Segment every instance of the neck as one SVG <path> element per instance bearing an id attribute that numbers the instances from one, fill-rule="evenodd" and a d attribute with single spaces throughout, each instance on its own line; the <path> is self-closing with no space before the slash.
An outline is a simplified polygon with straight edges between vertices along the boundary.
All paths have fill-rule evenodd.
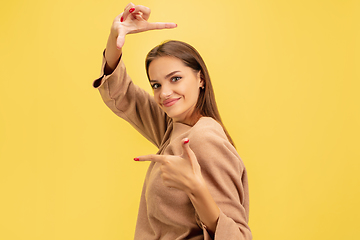
<path id="1" fill-rule="evenodd" d="M 196 112 L 198 113 L 193 113 L 191 117 L 183 120 L 179 120 L 173 119 L 174 122 L 180 123 L 191 126 L 194 126 L 201 117 L 203 117 L 200 113 Z"/>

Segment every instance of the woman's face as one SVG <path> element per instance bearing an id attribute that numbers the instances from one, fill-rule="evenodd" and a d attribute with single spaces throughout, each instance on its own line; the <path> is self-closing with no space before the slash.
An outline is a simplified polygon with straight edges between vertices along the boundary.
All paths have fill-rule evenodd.
<path id="1" fill-rule="evenodd" d="M 200 71 L 196 72 L 192 68 L 188 67 L 178 58 L 167 56 L 157 58 L 150 63 L 148 72 L 150 79 L 150 83 L 153 89 L 155 100 L 159 105 L 175 122 L 179 122 L 191 125 L 194 119 L 192 119 L 193 114 L 199 95 L 200 89 L 203 85 L 203 82 L 200 77 Z"/>

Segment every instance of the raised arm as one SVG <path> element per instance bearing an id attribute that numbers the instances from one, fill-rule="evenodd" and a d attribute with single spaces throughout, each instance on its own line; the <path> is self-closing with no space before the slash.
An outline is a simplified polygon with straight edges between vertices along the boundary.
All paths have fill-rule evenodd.
<path id="1" fill-rule="evenodd" d="M 167 29 L 174 28 L 177 26 L 175 23 L 161 22 L 148 22 L 150 15 L 151 10 L 147 7 L 139 5 L 134 5 L 133 3 L 129 3 L 125 8 L 123 13 L 119 14 L 114 20 L 111 29 L 106 48 L 105 54 L 106 62 L 105 73 L 111 73 L 116 67 L 119 61 L 125 41 L 125 36 L 128 34 L 132 34 L 151 30 L 162 29 Z"/>
<path id="2" fill-rule="evenodd" d="M 170 120 L 154 100 L 153 96 L 134 84 L 126 71 L 125 65 L 121 59 L 122 49 L 124 45 L 126 35 L 156 29 L 172 28 L 177 26 L 175 23 L 152 23 L 148 22 L 150 14 L 150 9 L 143 6 L 136 6 L 131 3 L 126 6 L 125 11 L 114 19 L 111 29 L 104 55 L 101 77 L 94 81 L 93 86 L 98 89 L 106 105 L 117 115 L 127 121 L 144 136 L 158 147 L 160 146 Z"/>

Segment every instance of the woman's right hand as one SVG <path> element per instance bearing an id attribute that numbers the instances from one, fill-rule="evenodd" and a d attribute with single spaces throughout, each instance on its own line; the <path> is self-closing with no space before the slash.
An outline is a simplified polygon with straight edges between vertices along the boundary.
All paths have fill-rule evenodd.
<path id="1" fill-rule="evenodd" d="M 169 29 L 177 27 L 177 24 L 173 23 L 165 22 L 148 22 L 150 15 L 151 10 L 147 7 L 139 5 L 134 5 L 133 3 L 129 3 L 125 8 L 123 13 L 122 13 L 115 18 L 113 22 L 105 53 L 105 57 L 110 71 L 115 68 L 119 60 L 121 53 L 121 49 L 125 42 L 125 36 L 128 34 L 138 33 L 150 30 L 161 29 Z"/>
<path id="2" fill-rule="evenodd" d="M 117 48 L 120 49 L 124 44 L 126 35 L 129 34 L 142 32 L 150 30 L 171 28 L 175 28 L 177 26 L 175 23 L 155 22 L 148 22 L 150 15 L 151 10 L 147 7 L 139 5 L 134 5 L 133 3 L 129 3 L 125 8 L 123 13 L 117 16 L 114 21 L 111 30 L 111 34 L 117 37 Z"/>

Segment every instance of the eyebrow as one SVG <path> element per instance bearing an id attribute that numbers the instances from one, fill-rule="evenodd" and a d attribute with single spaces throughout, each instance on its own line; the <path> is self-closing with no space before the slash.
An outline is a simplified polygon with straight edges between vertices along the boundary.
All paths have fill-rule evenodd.
<path id="1" fill-rule="evenodd" d="M 178 70 L 174 71 L 166 75 L 165 78 L 166 79 L 175 74 L 176 73 L 180 72 L 181 71 L 176 71 Z M 157 82 L 157 80 L 148 80 L 151 82 Z"/>

